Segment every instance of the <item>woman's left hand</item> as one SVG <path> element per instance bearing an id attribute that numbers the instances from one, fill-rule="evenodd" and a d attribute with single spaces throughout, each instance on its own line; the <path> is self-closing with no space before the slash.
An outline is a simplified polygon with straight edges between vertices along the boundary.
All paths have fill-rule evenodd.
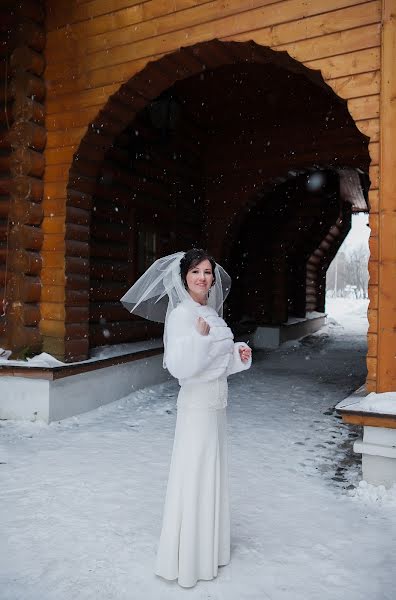
<path id="1" fill-rule="evenodd" d="M 250 348 L 247 346 L 241 346 L 239 347 L 239 351 L 240 357 L 242 362 L 245 363 L 250 359 L 252 353 L 251 348 Z"/>

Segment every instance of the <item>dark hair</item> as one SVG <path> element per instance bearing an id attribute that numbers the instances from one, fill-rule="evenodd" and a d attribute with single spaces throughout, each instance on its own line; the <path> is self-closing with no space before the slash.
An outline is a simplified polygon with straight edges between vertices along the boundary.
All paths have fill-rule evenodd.
<path id="1" fill-rule="evenodd" d="M 212 286 L 215 282 L 215 271 L 216 263 L 213 257 L 206 252 L 202 249 L 193 248 L 185 253 L 184 257 L 180 260 L 180 273 L 182 281 L 186 289 L 188 289 L 187 281 L 186 277 L 189 270 L 193 268 L 203 261 L 207 260 L 211 263 L 213 275 L 213 281 Z"/>

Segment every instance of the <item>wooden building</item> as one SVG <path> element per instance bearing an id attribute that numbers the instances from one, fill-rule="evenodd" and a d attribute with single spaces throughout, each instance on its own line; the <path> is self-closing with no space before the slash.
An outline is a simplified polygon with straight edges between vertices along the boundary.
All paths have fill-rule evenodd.
<path id="1" fill-rule="evenodd" d="M 85 360 L 93 347 L 142 339 L 160 334 L 160 328 L 128 314 L 118 300 L 154 257 L 198 245 L 210 250 L 233 276 L 234 290 L 227 309 L 233 326 L 279 324 L 312 310 L 324 310 L 325 272 L 350 228 L 352 212 L 370 211 L 370 296 L 367 368 L 367 389 L 375 392 L 396 390 L 396 108 L 395 104 L 396 0 L 228 0 L 18 0 L 3 0 L 1 7 L 1 76 L 2 94 L 0 164 L 0 294 L 5 300 L 0 326 L 0 345 L 12 349 L 16 355 L 43 350 L 67 362 Z"/>

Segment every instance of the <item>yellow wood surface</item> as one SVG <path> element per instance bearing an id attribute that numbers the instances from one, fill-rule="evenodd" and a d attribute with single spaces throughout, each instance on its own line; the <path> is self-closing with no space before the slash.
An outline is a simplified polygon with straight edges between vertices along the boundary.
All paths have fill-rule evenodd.
<path id="1" fill-rule="evenodd" d="M 311 68 L 320 70 L 328 83 L 338 95 L 348 100 L 348 107 L 359 129 L 370 138 L 370 151 L 372 160 L 370 201 L 374 212 L 378 207 L 378 193 L 380 158 L 379 133 L 380 95 L 380 33 L 381 1 L 340 0 L 307 2 L 303 0 L 231 0 L 225 1 L 173 0 L 152 0 L 144 3 L 131 0 L 117 0 L 110 5 L 106 0 L 72 1 L 61 0 L 48 16 L 49 31 L 47 41 L 47 110 L 46 123 L 48 130 L 44 199 L 44 223 L 43 274 L 46 284 L 43 291 L 50 321 L 62 314 L 52 306 L 65 301 L 62 285 L 66 187 L 72 158 L 89 125 L 119 86 L 141 70 L 147 63 L 179 48 L 214 38 L 239 41 L 250 40 L 285 51 Z M 378 267 L 378 236 L 372 242 L 370 289 L 373 288 Z M 372 302 L 370 320 L 371 331 L 375 334 L 378 330 L 376 305 Z M 45 324 L 46 335 L 57 337 L 61 332 Z M 375 234 L 381 224 L 373 220 L 372 227 Z M 373 336 L 370 342 L 370 353 L 374 352 Z M 370 381 L 375 372 L 371 362 Z"/>
<path id="2" fill-rule="evenodd" d="M 351 414 L 343 414 L 342 418 L 345 423 L 364 426 L 377 427 L 396 429 L 396 419 L 391 417 L 378 417 L 367 415 L 356 415 L 349 413 Z M 375 390 L 369 389 L 367 391 L 373 391 Z"/>
<path id="3" fill-rule="evenodd" d="M 384 0 L 383 5 L 382 66 L 383 72 L 381 92 L 381 154 L 379 208 L 379 287 L 378 310 L 378 326 L 381 334 L 378 343 L 378 371 L 377 392 L 392 391 L 396 390 L 396 226 L 396 183 L 395 179 L 396 165 L 396 78 L 395 67 L 396 45 L 396 0 Z"/>

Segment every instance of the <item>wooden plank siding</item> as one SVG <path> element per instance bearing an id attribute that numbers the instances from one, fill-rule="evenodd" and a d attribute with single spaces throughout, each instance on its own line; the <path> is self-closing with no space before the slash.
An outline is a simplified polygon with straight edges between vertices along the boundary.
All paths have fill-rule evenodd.
<path id="1" fill-rule="evenodd" d="M 66 299 L 63 280 L 65 243 L 66 191 L 71 163 L 88 126 L 120 86 L 142 70 L 148 63 L 187 46 L 214 39 L 241 42 L 249 40 L 276 50 L 289 52 L 290 56 L 311 69 L 320 71 L 327 84 L 342 98 L 348 101 L 348 108 L 359 129 L 370 138 L 370 154 L 372 158 L 370 202 L 373 218 L 379 212 L 381 54 L 381 2 L 377 0 L 318 0 L 308 3 L 303 0 L 240 0 L 219 1 L 181 0 L 150 0 L 146 2 L 130 0 L 116 0 L 110 4 L 104 0 L 54 2 L 47 0 L 47 17 L 46 77 L 47 83 L 46 122 L 48 133 L 43 209 L 44 215 L 43 277 L 47 283 L 43 292 L 42 327 L 48 349 L 64 357 L 65 344 L 57 338 L 65 324 L 65 310 L 61 308 Z M 378 283 L 375 279 L 378 263 L 374 242 L 370 264 L 370 287 L 371 311 L 377 310 Z M 377 374 L 375 337 L 369 343 L 368 384 L 374 390 Z M 378 320 L 373 313 L 370 317 L 370 335 L 378 336 Z"/>

